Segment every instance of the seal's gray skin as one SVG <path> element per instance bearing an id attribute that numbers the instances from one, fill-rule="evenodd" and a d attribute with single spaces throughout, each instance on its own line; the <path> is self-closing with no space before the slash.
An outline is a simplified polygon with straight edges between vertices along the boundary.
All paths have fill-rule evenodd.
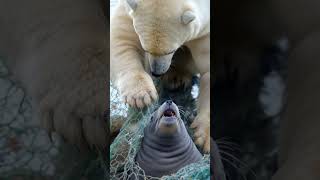
<path id="1" fill-rule="evenodd" d="M 144 136 L 141 147 L 136 157 L 136 161 L 139 165 L 145 172 L 146 176 L 161 177 L 165 175 L 169 175 L 176 172 L 183 167 L 189 164 L 197 162 L 203 157 L 196 147 L 189 135 L 180 116 L 178 107 L 170 100 L 169 100 L 162 104 L 158 110 L 154 112 L 150 124 L 144 129 Z"/>

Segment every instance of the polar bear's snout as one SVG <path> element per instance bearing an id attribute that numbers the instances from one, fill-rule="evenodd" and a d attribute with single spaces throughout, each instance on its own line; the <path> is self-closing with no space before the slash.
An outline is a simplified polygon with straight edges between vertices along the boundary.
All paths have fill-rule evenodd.
<path id="1" fill-rule="evenodd" d="M 172 53 L 160 56 L 156 56 L 149 53 L 148 52 L 148 56 L 151 72 L 153 76 L 160 76 L 167 72 L 170 67 L 173 55 L 174 55 L 174 52 L 172 52 Z"/>

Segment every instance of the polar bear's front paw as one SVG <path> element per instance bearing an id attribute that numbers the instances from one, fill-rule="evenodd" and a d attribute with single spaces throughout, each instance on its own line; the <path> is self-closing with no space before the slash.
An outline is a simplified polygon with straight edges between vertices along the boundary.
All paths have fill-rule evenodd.
<path id="1" fill-rule="evenodd" d="M 194 138 L 195 136 L 195 144 L 196 144 L 200 147 L 202 147 L 204 153 L 209 153 L 210 151 L 210 120 L 209 116 L 200 114 L 198 114 L 191 125 L 191 128 L 195 129 Z"/>
<path id="2" fill-rule="evenodd" d="M 146 106 L 151 104 L 154 101 L 158 99 L 158 95 L 155 87 L 153 82 L 151 78 L 147 73 L 143 72 L 141 73 L 137 73 L 130 76 L 124 77 L 124 79 L 120 81 L 122 82 L 120 85 L 120 92 L 125 103 L 129 104 L 131 107 L 142 108 Z"/>

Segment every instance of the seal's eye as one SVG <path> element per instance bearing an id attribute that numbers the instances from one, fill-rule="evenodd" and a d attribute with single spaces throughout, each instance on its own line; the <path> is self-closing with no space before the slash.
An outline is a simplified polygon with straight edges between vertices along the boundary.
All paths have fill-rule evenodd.
<path id="1" fill-rule="evenodd" d="M 165 111 L 163 115 L 166 117 L 170 117 L 175 116 L 175 112 L 171 109 L 169 109 Z"/>

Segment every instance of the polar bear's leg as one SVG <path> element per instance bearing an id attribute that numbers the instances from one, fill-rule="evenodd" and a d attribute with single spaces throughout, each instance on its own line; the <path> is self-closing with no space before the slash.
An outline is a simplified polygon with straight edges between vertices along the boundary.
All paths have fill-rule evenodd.
<path id="1" fill-rule="evenodd" d="M 123 6 L 118 6 L 111 20 L 110 42 L 111 64 L 111 79 L 115 84 L 120 92 L 121 95 L 125 102 L 131 106 L 141 108 L 149 104 L 158 98 L 157 92 L 152 80 L 149 74 L 145 70 L 143 66 L 144 57 L 144 53 L 142 50 L 139 39 L 133 27 L 132 19 L 127 15 Z"/>
<path id="2" fill-rule="evenodd" d="M 195 64 L 201 75 L 200 85 L 200 89 L 198 105 L 198 114 L 191 126 L 193 128 L 195 128 L 195 143 L 203 148 L 204 152 L 210 152 L 210 36 L 209 35 L 193 41 L 187 44 L 191 51 Z"/>
<path id="3" fill-rule="evenodd" d="M 0 40 L 1 55 L 5 55 L 13 78 L 21 84 L 32 101 L 32 107 L 35 123 L 40 122 L 50 133 L 54 131 L 66 139 L 71 143 L 77 145 L 82 149 L 87 149 L 88 146 L 97 147 L 104 151 L 108 145 L 108 125 L 103 115 L 106 108 L 106 101 L 108 89 L 106 85 L 107 79 L 108 60 L 107 41 L 109 37 L 107 33 L 106 19 L 103 15 L 102 7 L 98 0 L 58 0 L 54 1 L 46 0 L 42 1 L 34 0 L 27 1 L 5 0 L 0 7 Z M 9 13 L 15 11 L 20 13 Z"/>
<path id="4" fill-rule="evenodd" d="M 195 143 L 198 145 L 203 147 L 204 152 L 209 152 L 210 150 L 210 72 L 208 72 L 201 76 L 200 83 L 200 90 L 198 104 L 198 110 L 197 108 L 198 113 L 191 126 L 191 127 L 196 129 L 195 134 Z"/>

